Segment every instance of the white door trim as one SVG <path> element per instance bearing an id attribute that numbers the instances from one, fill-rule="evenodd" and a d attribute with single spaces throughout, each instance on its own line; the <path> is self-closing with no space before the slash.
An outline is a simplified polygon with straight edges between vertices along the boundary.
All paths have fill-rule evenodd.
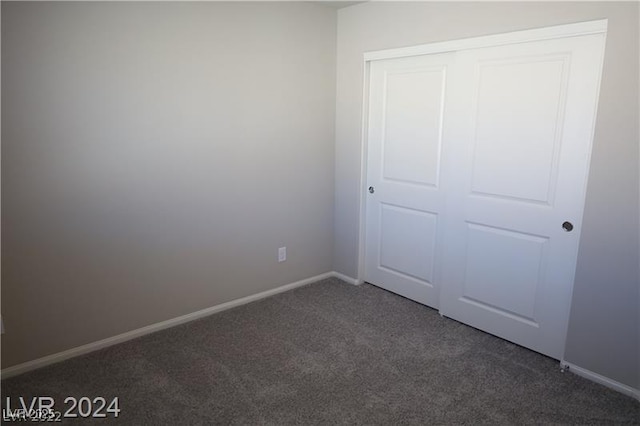
<path id="1" fill-rule="evenodd" d="M 430 54 L 504 45 L 569 37 L 603 33 L 607 31 L 608 19 L 597 20 L 553 26 L 519 31 L 446 41 L 406 47 L 374 51 L 364 53 L 364 62 L 369 61 Z"/>
<path id="2" fill-rule="evenodd" d="M 603 19 L 525 30 L 432 43 L 421 45 L 367 52 L 363 52 L 363 89 L 361 131 L 361 151 L 359 215 L 358 268 L 356 281 L 363 284 L 365 278 L 366 216 L 366 195 L 368 140 L 367 127 L 370 83 L 369 78 L 371 61 L 431 54 L 519 43 L 593 34 L 606 34 L 608 25 L 608 19 Z"/>

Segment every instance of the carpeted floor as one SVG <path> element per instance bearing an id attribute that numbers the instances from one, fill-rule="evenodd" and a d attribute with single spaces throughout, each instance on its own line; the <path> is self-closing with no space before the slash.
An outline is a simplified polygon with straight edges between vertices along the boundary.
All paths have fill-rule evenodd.
<path id="1" fill-rule="evenodd" d="M 441 316 L 434 310 L 369 285 L 353 286 L 332 278 L 314 284 L 3 381 L 1 386 L 3 407 L 8 396 L 15 406 L 18 397 L 52 396 L 60 409 L 66 396 L 119 398 L 120 417 L 104 419 L 63 419 L 62 424 L 209 425 L 365 424 L 369 425 L 430 424 L 640 424 L 640 402 L 570 373 L 560 373 L 558 362 Z"/>

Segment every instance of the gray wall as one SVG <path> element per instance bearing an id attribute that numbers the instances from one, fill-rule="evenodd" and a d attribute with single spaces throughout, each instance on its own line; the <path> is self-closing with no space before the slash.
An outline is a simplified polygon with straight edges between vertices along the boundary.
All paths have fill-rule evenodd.
<path id="1" fill-rule="evenodd" d="M 2 3 L 2 313 L 7 333 L 2 336 L 2 364 L 3 368 L 332 270 L 336 11 L 322 5 L 306 3 Z M 288 246 L 288 261 L 277 263 L 277 247 Z"/>
<path id="2" fill-rule="evenodd" d="M 638 242 L 639 228 L 638 87 L 638 3 L 520 3 L 510 2 L 490 3 L 422 2 L 418 3 L 372 2 L 346 8 L 338 11 L 338 29 L 335 194 L 335 231 L 334 270 L 356 277 L 358 248 L 361 109 L 362 105 L 362 52 L 503 32 L 596 19 L 609 18 L 609 25 L 600 101 L 577 270 L 566 355 L 568 361 L 633 387 L 640 388 L 638 369 L 639 351 L 639 300 Z"/>

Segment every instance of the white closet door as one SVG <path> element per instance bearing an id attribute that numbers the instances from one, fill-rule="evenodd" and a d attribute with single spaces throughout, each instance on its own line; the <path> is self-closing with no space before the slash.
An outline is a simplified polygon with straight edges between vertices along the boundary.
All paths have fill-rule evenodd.
<path id="1" fill-rule="evenodd" d="M 584 36 L 459 51 L 456 55 L 456 74 L 452 76 L 451 94 L 455 107 L 445 143 L 451 151 L 445 174 L 451 185 L 447 194 L 444 266 L 440 310 L 447 316 L 555 358 L 562 358 L 580 234 L 598 91 L 604 39 L 602 35 Z"/>
<path id="2" fill-rule="evenodd" d="M 449 71 L 452 57 L 449 53 L 372 62 L 370 70 L 368 168 L 367 184 L 370 188 L 367 200 L 366 237 L 366 281 L 432 307 L 438 307 L 437 281 L 440 272 L 444 198 L 442 187 L 443 121 L 445 114 Z"/>

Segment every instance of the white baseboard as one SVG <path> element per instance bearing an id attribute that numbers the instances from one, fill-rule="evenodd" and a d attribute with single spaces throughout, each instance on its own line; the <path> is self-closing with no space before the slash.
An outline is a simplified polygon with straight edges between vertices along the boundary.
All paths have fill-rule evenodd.
<path id="1" fill-rule="evenodd" d="M 569 372 L 570 372 L 600 384 L 636 399 L 636 400 L 640 401 L 640 390 L 616 381 L 591 371 L 565 361 L 561 361 L 561 365 L 568 367 Z"/>
<path id="2" fill-rule="evenodd" d="M 355 285 L 359 285 L 363 283 L 356 279 L 335 271 L 331 273 L 333 277 L 340 279 L 350 284 Z"/>
<path id="3" fill-rule="evenodd" d="M 0 375 L 1 379 L 5 379 L 75 357 L 117 344 L 139 337 L 201 318 L 229 309 L 300 287 L 307 285 L 326 278 L 335 277 L 354 284 L 355 280 L 342 274 L 334 272 L 328 272 L 269 290 L 221 304 L 168 320 L 157 323 L 104 339 L 30 361 L 1 370 Z"/>
<path id="4" fill-rule="evenodd" d="M 158 331 L 185 323 L 271 296 L 316 282 L 326 278 L 335 277 L 353 285 L 362 284 L 359 280 L 334 271 L 332 271 L 295 282 L 208 308 L 131 331 L 44 357 L 3 369 L 0 373 L 1 379 L 5 379 L 75 357 L 117 344 Z M 569 371 L 634 398 L 640 402 L 640 390 L 631 387 L 565 361 L 561 361 L 562 365 L 569 367 Z"/>

